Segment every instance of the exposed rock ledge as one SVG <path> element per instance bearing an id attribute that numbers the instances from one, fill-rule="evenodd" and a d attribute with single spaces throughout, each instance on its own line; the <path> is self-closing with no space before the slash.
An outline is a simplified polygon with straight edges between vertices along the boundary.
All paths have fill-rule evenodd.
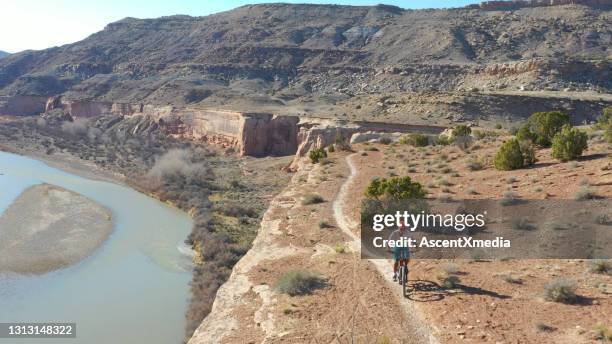
<path id="1" fill-rule="evenodd" d="M 323 147 L 333 143 L 338 135 L 349 141 L 354 133 L 375 132 L 422 132 L 434 134 L 441 133 L 445 128 L 432 126 L 356 121 L 352 122 L 332 119 L 310 117 L 302 118 L 297 116 L 255 112 L 245 112 L 199 107 L 177 107 L 166 105 L 115 103 L 84 100 L 66 100 L 59 96 L 52 97 L 0 96 L 0 114 L 24 115 L 61 110 L 71 119 L 99 117 L 105 115 L 111 115 L 127 117 L 140 116 L 149 118 L 155 126 L 170 135 L 190 140 L 206 142 L 235 148 L 241 155 L 252 156 L 286 156 L 291 155 L 304 156 L 312 147 Z"/>
<path id="2" fill-rule="evenodd" d="M 106 240 L 112 231 L 113 227 L 111 211 L 83 196 L 59 187 L 43 184 L 31 187 L 22 193 L 4 212 L 0 217 L 0 272 L 7 271 L 22 273 L 44 273 L 74 264 L 88 256 Z"/>
<path id="3" fill-rule="evenodd" d="M 250 250 L 235 266 L 229 279 L 219 288 L 210 314 L 206 317 L 190 339 L 188 344 L 239 343 L 325 343 L 339 342 L 374 343 L 388 336 L 396 338 L 411 338 L 413 344 L 438 343 L 434 338 L 421 334 L 396 296 L 396 290 L 379 273 L 371 262 L 361 259 L 353 239 L 333 224 L 334 212 L 332 201 L 349 182 L 345 178 L 348 167 L 343 159 L 346 153 L 340 151 L 332 156 L 333 162 L 324 166 L 307 163 L 303 157 L 299 162 L 299 169 L 286 189 L 273 200 L 262 221 L 260 230 Z M 327 286 L 308 295 L 291 296 L 281 293 L 274 287 L 280 277 L 293 270 L 307 270 L 326 276 Z M 306 205 L 301 202 L 302 197 L 315 191 L 327 201 L 317 205 Z M 316 222 L 328 220 L 330 228 L 318 228 Z M 345 248 L 344 252 L 337 252 L 338 244 Z M 384 321 L 392 313 L 394 321 Z M 329 176 L 322 182 L 322 176 Z"/>

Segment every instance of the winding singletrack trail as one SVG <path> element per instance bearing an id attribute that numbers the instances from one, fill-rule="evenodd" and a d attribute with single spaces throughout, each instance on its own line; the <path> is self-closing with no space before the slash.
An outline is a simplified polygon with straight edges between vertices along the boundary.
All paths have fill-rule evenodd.
<path id="1" fill-rule="evenodd" d="M 393 291 L 398 303 L 404 311 L 411 328 L 406 330 L 415 335 L 409 339 L 411 344 L 439 344 L 438 339 L 433 335 L 431 327 L 421 317 L 419 311 L 412 302 L 404 297 L 397 283 L 392 280 L 393 271 L 391 261 L 386 259 L 374 259 L 369 260 L 388 283 Z M 338 194 L 333 203 L 333 212 L 334 218 L 337 224 L 345 234 L 351 238 L 351 247 L 358 253 L 361 246 L 360 239 L 353 230 L 359 227 L 359 223 L 350 218 L 344 211 L 345 206 L 348 202 L 347 197 L 356 177 L 358 172 L 352 159 L 357 153 L 346 156 L 346 162 L 350 170 L 350 175 L 344 182 Z"/>

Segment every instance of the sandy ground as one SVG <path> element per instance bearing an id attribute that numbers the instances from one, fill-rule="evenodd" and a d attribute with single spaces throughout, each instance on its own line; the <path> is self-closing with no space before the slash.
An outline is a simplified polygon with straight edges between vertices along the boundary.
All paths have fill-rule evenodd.
<path id="1" fill-rule="evenodd" d="M 589 260 L 547 260 L 529 259 L 495 260 L 458 259 L 454 260 L 412 260 L 409 284 L 415 289 L 408 298 L 426 317 L 428 323 L 437 330 L 436 336 L 443 343 L 599 343 L 596 326 L 612 326 L 610 315 L 612 310 L 612 275 L 591 273 Z M 430 197 L 435 198 L 443 194 L 449 195 L 454 199 L 498 199 L 509 189 L 522 199 L 573 199 L 581 187 L 588 185 L 598 198 L 612 198 L 612 177 L 609 145 L 591 140 L 588 151 L 577 161 L 563 163 L 550 158 L 550 149 L 541 149 L 537 151 L 538 162 L 534 167 L 512 171 L 497 171 L 492 166 L 492 158 L 505 136 L 492 139 L 478 140 L 467 152 L 453 146 L 416 148 L 406 145 L 383 145 L 379 144 L 359 145 L 352 147 L 358 152 L 351 158 L 358 172 L 347 199 L 357 200 L 363 197 L 363 191 L 373 177 L 408 176 L 425 185 Z M 573 281 L 579 298 L 577 303 L 569 304 L 547 301 L 544 296 L 546 284 L 558 278 Z M 461 283 L 457 288 L 443 289 L 437 277 L 451 265 L 456 270 Z M 474 172 L 466 167 L 472 158 L 485 162 L 483 168 Z M 359 219 L 359 206 L 344 209 L 355 219 Z"/>
<path id="2" fill-rule="evenodd" d="M 0 217 L 0 271 L 8 271 L 27 274 L 40 274 L 77 263 L 94 252 L 108 237 L 113 230 L 112 214 L 108 209 L 79 194 L 54 186 L 42 184 L 30 188 L 23 192 Z"/>

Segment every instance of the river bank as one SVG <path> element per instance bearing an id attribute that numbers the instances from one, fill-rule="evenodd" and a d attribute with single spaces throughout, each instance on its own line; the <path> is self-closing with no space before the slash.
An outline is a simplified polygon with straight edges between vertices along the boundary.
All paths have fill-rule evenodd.
<path id="1" fill-rule="evenodd" d="M 291 162 L 292 157 L 269 158 L 258 159 L 237 157 L 232 150 L 195 142 L 177 140 L 154 129 L 145 132 L 139 128 L 154 128 L 154 125 L 143 125 L 147 118 L 120 118 L 111 116 L 94 119 L 86 123 L 81 122 L 82 130 L 77 133 L 64 130 L 68 122 L 48 118 L 40 122 L 36 117 L 24 118 L 10 118 L 0 121 L 0 149 L 32 157 L 76 174 L 97 180 L 104 180 L 128 186 L 140 192 L 177 207 L 190 215 L 194 223 L 191 233 L 184 240 L 196 253 L 194 269 L 190 285 L 192 292 L 187 313 L 186 338 L 190 337 L 193 331 L 210 311 L 217 290 L 227 279 L 234 265 L 249 249 L 258 231 L 261 218 L 273 197 L 287 184 L 291 175 L 280 170 Z"/>
<path id="2" fill-rule="evenodd" d="M 111 211 L 114 230 L 97 248 L 77 263 L 42 274 L 16 273 L 7 271 L 0 273 L 0 302 L 3 306 L 0 312 L 0 322 L 13 322 L 25 319 L 37 322 L 69 321 L 78 322 L 79 333 L 75 343 L 99 344 L 113 342 L 120 338 L 126 342 L 179 343 L 184 336 L 185 316 L 190 295 L 189 284 L 192 274 L 191 258 L 181 250 L 184 246 L 184 239 L 191 231 L 194 223 L 185 213 L 131 189 L 117 184 L 83 178 L 51 167 L 39 161 L 18 155 L 1 152 L 0 157 L 0 168 L 3 174 L 0 178 L 0 208 L 7 210 L 23 190 L 42 183 L 55 185 L 83 196 Z M 34 240 L 41 239 L 35 251 L 22 253 L 33 255 L 49 246 L 51 251 L 63 251 L 63 240 L 71 241 L 64 244 L 67 250 L 77 250 L 82 243 L 71 240 L 71 233 L 64 233 L 58 243 L 55 236 L 31 224 L 24 227 L 28 230 L 35 229 Z M 31 209 L 26 216 L 36 217 L 40 211 L 42 219 L 64 231 L 71 220 L 62 216 L 56 208 L 62 200 L 53 199 L 44 207 L 50 207 L 49 212 L 44 209 Z M 87 226 L 92 226 L 92 221 L 85 218 L 83 209 L 75 209 L 73 216 Z M 2 225 L 2 232 L 12 231 L 9 225 Z M 148 334 L 153 326 L 156 333 Z M 129 327 L 124 326 L 128 322 L 133 324 Z"/>
<path id="3" fill-rule="evenodd" d="M 45 163 L 49 166 L 88 179 L 109 182 L 125 186 L 127 185 L 125 175 L 114 171 L 102 169 L 94 163 L 78 158 L 71 154 L 61 152 L 51 155 L 47 154 L 33 146 L 23 146 L 0 144 L 0 151 L 26 156 Z"/>

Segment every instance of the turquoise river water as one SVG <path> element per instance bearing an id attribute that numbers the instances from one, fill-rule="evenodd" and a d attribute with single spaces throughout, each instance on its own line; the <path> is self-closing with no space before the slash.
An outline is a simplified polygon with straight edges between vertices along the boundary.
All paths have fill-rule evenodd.
<path id="1" fill-rule="evenodd" d="M 76 265 L 41 275 L 20 275 L 0 272 L 0 323 L 15 322 L 74 322 L 76 326 L 76 339 L 0 339 L 0 343 L 130 343 L 165 344 L 180 343 L 183 337 L 185 322 L 184 317 L 189 298 L 190 264 L 189 249 L 182 243 L 192 228 L 192 221 L 185 213 L 124 186 L 111 183 L 87 179 L 52 168 L 39 161 L 16 155 L 0 152 L 0 214 L 26 188 L 41 183 L 53 184 L 86 196 L 112 211 L 115 228 L 108 240 L 90 256 Z"/>

